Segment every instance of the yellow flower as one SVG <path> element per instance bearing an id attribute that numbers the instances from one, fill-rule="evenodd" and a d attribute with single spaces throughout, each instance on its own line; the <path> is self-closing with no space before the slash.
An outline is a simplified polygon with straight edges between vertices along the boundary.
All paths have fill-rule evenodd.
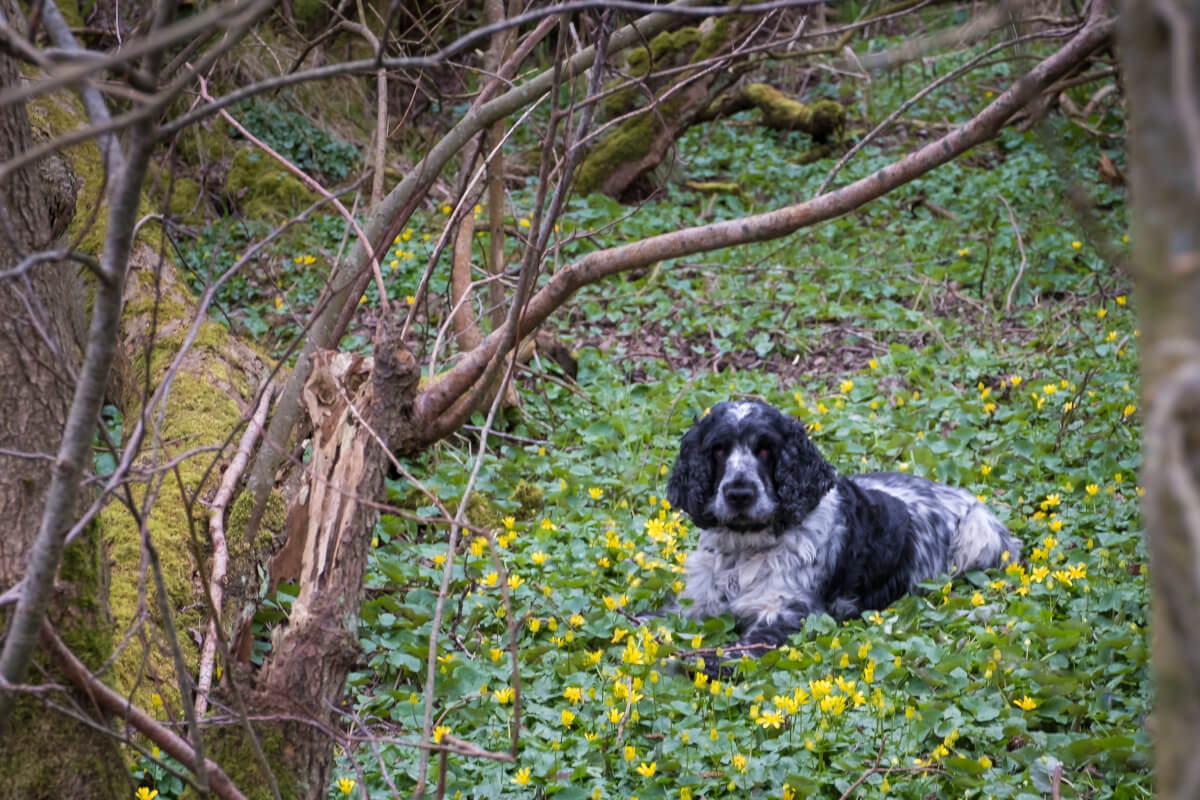
<path id="1" fill-rule="evenodd" d="M 680 787 L 679 794 L 679 800 L 693 800 L 692 792 L 690 788 L 686 786 Z"/>
<path id="2" fill-rule="evenodd" d="M 153 706 L 162 707 L 163 705 L 163 699 L 159 693 L 152 693 L 151 698 Z"/>
<path id="3" fill-rule="evenodd" d="M 985 755 L 978 758 L 978 762 L 983 769 L 990 769 L 992 766 L 992 760 L 987 756 Z"/>
<path id="4" fill-rule="evenodd" d="M 1025 711 L 1031 710 L 1037 707 L 1038 703 L 1033 699 L 1027 695 L 1024 695 L 1021 699 L 1013 701 L 1013 704 Z"/>
<path id="5" fill-rule="evenodd" d="M 1107 309 L 1103 308 L 1099 308 L 1101 309 L 1097 309 L 1096 314 L 1097 317 L 1103 319 L 1107 314 Z"/>
<path id="6" fill-rule="evenodd" d="M 416 299 L 414 295 L 407 295 L 405 298 L 407 305 L 414 305 Z"/>
<path id="7" fill-rule="evenodd" d="M 135 796 L 139 800 L 152 800 L 156 797 L 158 793 L 156 789 L 152 789 L 142 786 L 137 789 Z M 350 790 L 342 790 L 348 794 L 353 788 L 353 781 L 350 781 L 351 785 Z M 341 788 L 341 783 L 339 780 L 339 788 Z M 348 779 L 342 778 L 343 781 Z"/>
<path id="8" fill-rule="evenodd" d="M 530 220 L 526 218 L 521 218 L 518 222 L 519 226 L 523 228 L 530 228 L 531 224 Z"/>
<path id="9" fill-rule="evenodd" d="M 794 790 L 789 784 L 785 783 L 782 788 L 781 796 L 781 800 L 795 800 L 796 795 Z"/>
<path id="10" fill-rule="evenodd" d="M 525 581 L 518 574 L 514 573 L 509 576 L 507 583 L 510 589 L 516 589 Z"/>
<path id="11" fill-rule="evenodd" d="M 542 565 L 548 558 L 547 554 L 539 550 L 532 553 L 530 557 L 533 562 L 537 565 Z"/>
<path id="12" fill-rule="evenodd" d="M 626 761 L 634 761 L 636 758 L 636 748 L 632 745 L 625 745 L 623 749 L 623 756 Z"/>
<path id="13" fill-rule="evenodd" d="M 603 488 L 592 487 L 588 489 L 588 493 L 592 499 L 600 499 L 603 494 Z"/>
<path id="14" fill-rule="evenodd" d="M 525 768 L 518 769 L 515 777 L 511 779 L 511 783 L 523 786 L 530 784 L 530 777 L 531 767 L 523 767 Z"/>
<path id="15" fill-rule="evenodd" d="M 980 466 L 980 471 L 981 475 L 986 476 L 992 471 L 992 467 L 988 464 L 985 463 Z"/>
<path id="16" fill-rule="evenodd" d="M 283 299 L 277 296 L 274 301 L 276 310 L 281 310 L 283 306 Z"/>
<path id="17" fill-rule="evenodd" d="M 303 259 L 303 265 L 309 265 L 315 263 L 315 257 L 311 255 L 305 255 Z"/>
<path id="18" fill-rule="evenodd" d="M 1019 385 L 1022 382 L 1022 378 L 1019 376 L 1013 376 L 1010 378 L 1010 382 L 1014 387 Z"/>
<path id="19" fill-rule="evenodd" d="M 735 768 L 739 771 L 745 770 L 748 760 L 746 756 L 740 753 L 736 753 L 732 758 L 732 762 Z"/>
<path id="20" fill-rule="evenodd" d="M 449 204 L 444 204 L 441 210 L 443 214 L 451 214 L 452 208 Z M 525 783 L 529 782 L 527 776 Z"/>
<path id="21" fill-rule="evenodd" d="M 580 687 L 568 686 L 564 691 L 564 697 L 573 704 L 579 704 L 582 700 L 582 691 Z"/>
<path id="22" fill-rule="evenodd" d="M 493 691 L 493 695 L 498 702 L 502 704 L 506 704 L 512 700 L 514 692 L 513 687 L 505 687 L 505 688 Z"/>
<path id="23" fill-rule="evenodd" d="M 561 721 L 564 727 L 570 727 L 576 717 L 574 713 L 564 708 L 561 713 Z"/>
<path id="24" fill-rule="evenodd" d="M 779 711 L 768 711 L 762 713 L 756 722 L 765 729 L 773 728 L 778 729 L 781 727 L 783 720 L 783 713 Z"/>
<path id="25" fill-rule="evenodd" d="M 537 633 L 540 629 L 542 623 L 541 622 L 540 618 L 533 617 L 528 620 L 528 626 L 532 632 Z"/>
<path id="26" fill-rule="evenodd" d="M 852 380 L 845 380 L 840 383 L 840 389 L 842 394 L 848 393 L 852 390 L 854 385 Z"/>
<path id="27" fill-rule="evenodd" d="M 636 767 L 636 771 L 641 775 L 648 778 L 654 776 L 656 769 L 656 762 L 653 761 L 649 764 L 641 763 Z"/>
<path id="28" fill-rule="evenodd" d="M 442 726 L 438 725 L 433 732 L 433 739 L 434 743 L 440 743 L 445 735 L 450 732 L 450 728 L 446 726 Z"/>
<path id="29" fill-rule="evenodd" d="M 1127 301 L 1127 297 L 1124 295 L 1120 295 L 1115 298 L 1116 303 L 1122 306 L 1126 305 Z"/>
<path id="30" fill-rule="evenodd" d="M 496 587 L 498 580 L 498 575 L 495 571 L 491 571 L 482 578 L 482 584 L 488 587 Z"/>
<path id="31" fill-rule="evenodd" d="M 1082 243 L 1078 240 L 1073 240 L 1071 243 L 1071 247 L 1076 250 L 1078 250 L 1082 247 Z"/>
<path id="32" fill-rule="evenodd" d="M 1136 411 L 1136 407 L 1132 404 L 1127 404 L 1124 408 L 1122 414 L 1123 417 L 1129 417 Z"/>
<path id="33" fill-rule="evenodd" d="M 972 606 L 978 606 L 983 605 L 985 601 L 980 592 L 976 591 L 972 596 L 970 601 Z"/>

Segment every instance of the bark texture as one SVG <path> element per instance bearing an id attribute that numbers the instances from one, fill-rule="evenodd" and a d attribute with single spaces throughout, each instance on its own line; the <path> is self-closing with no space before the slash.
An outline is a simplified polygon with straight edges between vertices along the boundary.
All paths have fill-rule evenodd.
<path id="1" fill-rule="evenodd" d="M 260 714 L 277 712 L 281 719 L 299 719 L 305 722 L 263 723 L 258 730 L 274 764 L 285 768 L 296 781 L 287 788 L 294 796 L 319 800 L 327 797 L 332 778 L 333 750 L 328 732 L 340 726 L 334 710 L 340 705 L 348 671 L 358 659 L 358 615 L 362 601 L 366 562 L 378 509 L 375 503 L 384 499 L 388 459 L 385 447 L 400 439 L 409 420 L 420 371 L 412 355 L 400 345 L 396 322 L 382 325 L 373 360 L 335 351 L 320 351 L 313 356 L 313 370 L 302 397 L 314 429 L 306 482 L 289 513 L 289 537 L 301 537 L 301 542 L 289 541 L 288 549 L 301 553 L 300 588 L 286 626 L 278 630 L 257 683 L 251 706 Z M 235 750 L 243 732 L 228 728 L 215 752 Z M 247 787 L 257 766 L 250 764 L 251 774 L 235 775 L 236 783 Z"/>
<path id="2" fill-rule="evenodd" d="M 1154 725 L 1159 798 L 1194 798 L 1200 791 L 1200 762 L 1195 757 L 1195 743 L 1200 736 L 1200 636 L 1194 619 L 1200 603 L 1200 313 L 1200 118 L 1197 114 L 1200 80 L 1200 3 L 1167 2 L 1128 2 L 1123 9 L 1122 50 L 1130 115 L 1131 182 L 1134 216 L 1134 262 L 1141 330 L 1144 405 L 1147 409 L 1144 512 L 1152 567 L 1152 657 L 1156 686 Z"/>
<path id="3" fill-rule="evenodd" d="M 20 579 L 43 512 L 55 457 L 71 400 L 84 320 L 82 302 L 87 289 L 75 263 L 48 261 L 0 279 L 0 397 L 5 398 L 5 412 L 0 417 L 0 517 L 6 523 L 0 537 L 0 591 L 6 591 Z M 5 775 L 0 797 L 58 796 L 85 799 L 117 796 L 129 787 L 112 739 L 66 715 L 47 708 L 37 696 L 24 696 L 17 703 L 0 746 L 0 775 Z M 0 272 L 12 270 L 33 253 L 59 247 L 75 203 L 75 179 L 64 159 L 52 158 L 0 182 Z M 111 640 L 103 633 L 106 603 L 101 576 L 103 560 L 90 531 L 66 552 L 56 580 L 51 619 L 91 668 L 98 667 L 111 650 Z M 0 106 L 0 164 L 34 145 L 29 118 L 23 105 Z M 15 63 L 0 54 L 0 90 L 21 80 Z M 61 704 L 87 704 L 83 697 L 55 693 L 45 696 Z M 39 669 L 30 680 L 36 683 L 60 679 Z M 12 606 L 0 611 L 0 621 L 6 629 Z"/>

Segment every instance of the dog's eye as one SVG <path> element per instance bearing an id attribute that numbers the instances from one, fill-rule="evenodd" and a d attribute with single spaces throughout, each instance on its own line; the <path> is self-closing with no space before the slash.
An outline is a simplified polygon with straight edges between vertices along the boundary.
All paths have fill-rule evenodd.
<path id="1" fill-rule="evenodd" d="M 758 449 L 757 454 L 760 459 L 764 459 L 768 458 L 771 454 L 770 448 L 763 446 Z"/>
<path id="2" fill-rule="evenodd" d="M 724 447 L 716 447 L 713 452 L 716 458 L 723 459 L 726 455 L 726 451 Z"/>

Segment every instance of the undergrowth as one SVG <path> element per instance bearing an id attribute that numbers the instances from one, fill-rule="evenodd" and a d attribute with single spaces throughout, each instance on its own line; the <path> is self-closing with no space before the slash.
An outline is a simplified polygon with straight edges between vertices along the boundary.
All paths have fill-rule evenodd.
<path id="1" fill-rule="evenodd" d="M 1139 435 L 1137 325 L 1125 275 L 1099 253 L 1124 250 L 1124 194 L 1092 178 L 1101 148 L 1090 134 L 1053 116 L 1041 131 L 1013 132 L 848 216 L 779 240 L 669 263 L 583 291 L 553 324 L 580 352 L 578 387 L 527 378 L 522 404 L 488 441 L 470 532 L 457 553 L 447 553 L 445 527 L 384 516 L 373 544 L 361 628 L 363 661 L 351 677 L 352 733 L 375 740 L 341 756 L 334 793 L 409 794 L 415 778 L 431 620 L 445 560 L 453 564 L 437 665 L 435 739 L 506 754 L 517 719 L 522 724 L 516 761 L 451 754 L 445 763 L 447 797 L 663 798 L 900 796 L 1128 798 L 1151 794 L 1145 550 L 1138 511 Z M 693 418 L 723 398 L 761 396 L 806 422 L 823 453 L 843 472 L 900 469 L 969 488 L 989 504 L 1024 543 L 1018 566 L 931 581 L 923 592 L 844 624 L 814 616 L 787 646 L 737 666 L 730 680 L 709 680 L 691 668 L 735 638 L 730 619 L 636 621 L 680 589 L 682 559 L 696 538 L 687 521 L 664 502 L 666 477 L 678 438 Z M 576 198 L 562 221 L 558 256 L 566 261 L 596 247 L 793 202 L 813 194 L 833 162 L 797 163 L 805 137 L 765 131 L 751 115 L 689 131 L 678 155 L 689 177 L 738 182 L 742 194 L 705 198 L 677 187 L 633 215 L 604 197 Z M 317 262 L 334 257 L 344 228 L 331 221 L 276 250 L 270 281 L 231 281 L 225 299 L 233 322 L 282 345 L 281 321 L 300 318 L 321 287 Z M 409 465 L 451 510 L 461 503 L 477 435 L 469 430 Z M 443 214 L 434 208 L 398 237 L 383 266 L 397 300 L 411 293 Z M 1005 64 L 911 110 L 913 118 L 962 120 L 990 98 L 990 81 L 1006 82 Z M 861 178 L 921 143 L 920 133 L 868 146 L 837 180 Z M 894 107 L 929 76 L 906 70 L 873 85 L 870 113 Z M 192 253 L 220 267 L 222 244 L 244 235 L 227 223 L 211 228 Z M 1091 192 L 1094 220 L 1081 225 L 1062 201 L 1074 181 Z M 441 514 L 407 484 L 392 483 L 391 500 L 430 518 Z M 531 188 L 513 193 L 512 230 L 527 228 Z M 1122 121 L 1109 110 L 1089 123 L 1120 132 Z M 620 219 L 604 233 L 575 238 Z"/>

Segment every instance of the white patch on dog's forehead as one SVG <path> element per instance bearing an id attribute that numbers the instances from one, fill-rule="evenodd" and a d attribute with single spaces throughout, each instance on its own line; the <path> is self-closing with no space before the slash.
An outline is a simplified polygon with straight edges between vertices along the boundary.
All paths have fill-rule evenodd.
<path id="1" fill-rule="evenodd" d="M 755 407 L 755 404 L 748 402 L 738 402 L 729 410 L 729 414 L 735 422 L 739 422 L 751 414 Z"/>

